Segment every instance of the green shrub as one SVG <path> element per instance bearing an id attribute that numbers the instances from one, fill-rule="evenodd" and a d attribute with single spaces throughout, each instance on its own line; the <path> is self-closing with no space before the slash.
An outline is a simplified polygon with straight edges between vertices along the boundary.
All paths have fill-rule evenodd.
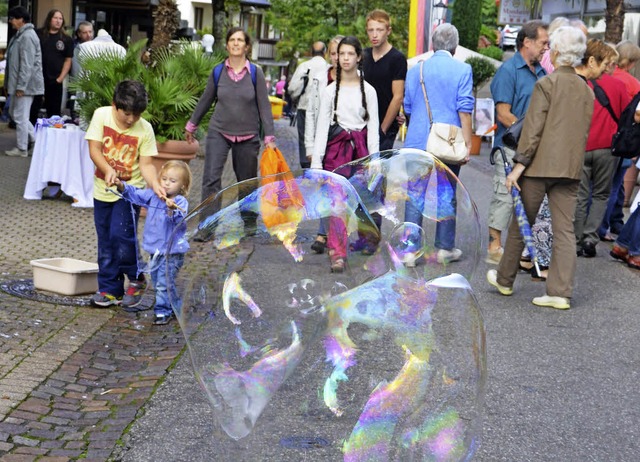
<path id="1" fill-rule="evenodd" d="M 482 0 L 456 0 L 453 6 L 452 24 L 458 29 L 459 35 L 459 44 L 464 47 L 468 48 L 472 50 L 477 50 L 480 33 L 481 21 Z"/>
<path id="2" fill-rule="evenodd" d="M 478 52 L 483 55 L 497 60 L 502 61 L 503 56 L 504 52 L 499 47 L 495 46 L 489 46 L 491 47 L 483 48 L 479 49 Z"/>
<path id="3" fill-rule="evenodd" d="M 488 60 L 482 57 L 469 57 L 464 61 L 471 66 L 473 77 L 473 90 L 475 95 L 479 87 L 487 81 L 492 78 L 496 71 L 495 66 Z"/>
<path id="4" fill-rule="evenodd" d="M 497 32 L 495 28 L 492 28 L 484 24 L 482 24 L 480 30 L 480 35 L 482 35 L 486 37 L 492 44 L 496 44 L 497 38 Z"/>

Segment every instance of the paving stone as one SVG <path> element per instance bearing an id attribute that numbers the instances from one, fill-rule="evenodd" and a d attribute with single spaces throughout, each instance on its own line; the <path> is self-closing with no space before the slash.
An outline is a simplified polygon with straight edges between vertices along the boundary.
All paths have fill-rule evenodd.
<path id="1" fill-rule="evenodd" d="M 53 449 L 49 451 L 49 455 L 52 456 L 61 456 L 76 460 L 77 459 L 82 455 L 84 451 L 80 449 Z"/>
<path id="2" fill-rule="evenodd" d="M 51 449 L 55 449 L 62 448 L 64 444 L 64 441 L 58 440 L 50 440 L 46 441 L 43 441 L 40 446 L 43 448 Z"/>
<path id="3" fill-rule="evenodd" d="M 18 454 L 7 454 L 9 455 L 4 455 L 0 460 L 3 462 L 31 462 L 35 461 L 38 456 L 34 455 Z"/>
<path id="4" fill-rule="evenodd" d="M 64 443 L 64 448 L 67 449 L 84 449 L 87 445 L 86 441 L 82 440 L 73 440 L 75 441 L 70 441 L 65 444 Z"/>
<path id="5" fill-rule="evenodd" d="M 26 435 L 29 437 L 41 439 L 49 439 L 47 440 L 55 439 L 59 437 L 61 433 L 59 430 L 55 429 L 51 430 L 37 429 L 31 429 Z"/>
<path id="6" fill-rule="evenodd" d="M 35 421 L 42 417 L 40 414 L 36 414 L 19 410 L 16 410 L 12 412 L 11 417 L 19 419 L 23 419 L 25 421 Z M 48 412 L 49 410 L 50 409 L 45 410 Z"/>
<path id="7" fill-rule="evenodd" d="M 112 451 L 110 450 L 95 450 L 91 449 L 87 451 L 85 461 L 83 462 L 102 462 L 106 461 L 109 457 Z"/>
<path id="8" fill-rule="evenodd" d="M 24 437 L 22 436 L 13 436 L 12 440 L 14 444 L 27 446 L 34 447 L 39 445 L 40 441 L 36 439 Z"/>
<path id="9" fill-rule="evenodd" d="M 74 420 L 79 418 L 83 415 L 82 414 L 81 412 L 74 411 L 70 411 L 59 409 L 55 409 L 51 412 L 50 416 L 65 419 L 69 419 Z"/>
<path id="10" fill-rule="evenodd" d="M 0 451 L 7 451 L 11 450 L 14 446 L 13 444 L 5 441 L 1 441 L 3 442 L 0 442 Z"/>
<path id="11" fill-rule="evenodd" d="M 32 447 L 19 447 L 15 449 L 14 453 L 17 454 L 22 454 L 33 455 L 37 456 L 46 454 L 48 451 L 47 449 Z"/>

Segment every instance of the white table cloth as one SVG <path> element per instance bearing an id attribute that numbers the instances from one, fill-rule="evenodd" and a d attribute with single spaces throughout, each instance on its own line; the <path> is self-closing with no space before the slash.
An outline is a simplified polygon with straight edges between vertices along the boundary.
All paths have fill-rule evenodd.
<path id="1" fill-rule="evenodd" d="M 36 132 L 34 150 L 24 194 L 25 199 L 33 200 L 42 198 L 42 192 L 49 182 L 59 183 L 63 192 L 74 199 L 73 207 L 93 207 L 93 180 L 95 167 L 90 158 L 88 144 L 84 138 L 85 132 L 79 129 L 70 129 L 47 127 L 40 127 Z"/>

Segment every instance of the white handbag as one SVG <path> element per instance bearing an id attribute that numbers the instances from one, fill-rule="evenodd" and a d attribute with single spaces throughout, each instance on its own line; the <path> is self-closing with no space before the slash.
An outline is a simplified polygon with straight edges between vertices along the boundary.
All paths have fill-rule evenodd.
<path id="1" fill-rule="evenodd" d="M 430 122 L 430 130 L 426 145 L 426 151 L 443 162 L 449 164 L 460 164 L 468 157 L 468 150 L 462 133 L 462 129 L 454 125 L 438 122 L 434 123 L 427 95 L 423 77 L 423 62 L 420 69 L 420 80 Z"/>

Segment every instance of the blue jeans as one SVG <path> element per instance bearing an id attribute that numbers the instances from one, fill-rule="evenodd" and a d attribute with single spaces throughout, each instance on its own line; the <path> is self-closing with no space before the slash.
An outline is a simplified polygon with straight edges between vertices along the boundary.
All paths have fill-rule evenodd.
<path id="1" fill-rule="evenodd" d="M 94 221 L 97 235 L 99 272 L 98 277 L 99 292 L 104 292 L 120 298 L 124 293 L 124 278 L 125 274 L 130 280 L 136 280 L 138 276 L 138 249 L 136 235 L 137 224 L 140 212 L 140 207 L 131 205 L 128 201 L 121 199 L 114 202 L 105 202 L 94 199 Z"/>
<path id="2" fill-rule="evenodd" d="M 637 207 L 631 215 L 623 227 L 617 239 L 616 243 L 622 247 L 628 249 L 629 255 L 634 256 L 640 255 L 640 207 Z"/>
<path id="3" fill-rule="evenodd" d="M 154 310 L 155 314 L 168 316 L 172 314 L 172 304 L 178 312 L 181 308 L 181 301 L 178 296 L 175 284 L 175 279 L 184 262 L 184 254 L 171 254 L 168 259 L 165 254 L 158 258 L 157 263 L 151 271 L 151 276 L 155 290 L 155 303 Z"/>
<path id="4" fill-rule="evenodd" d="M 438 221 L 436 225 L 435 241 L 434 246 L 439 249 L 452 250 L 455 245 L 456 219 L 455 217 L 457 204 L 456 195 L 456 191 L 457 181 L 454 180 L 449 184 L 438 182 Z M 428 178 L 424 178 L 423 184 L 410 186 L 408 193 L 411 200 L 407 201 L 405 207 L 405 222 L 410 222 L 422 226 L 422 211 L 424 207 L 424 202 Z M 447 165 L 450 170 L 458 177 L 461 165 Z"/>
<path id="5" fill-rule="evenodd" d="M 624 213 L 623 215 L 624 193 L 623 181 L 626 172 L 631 163 L 630 159 L 624 159 L 622 164 L 619 165 L 613 177 L 611 192 L 608 201 L 606 211 L 601 224 L 598 230 L 598 235 L 603 238 L 609 230 L 617 235 L 623 225 Z"/>

